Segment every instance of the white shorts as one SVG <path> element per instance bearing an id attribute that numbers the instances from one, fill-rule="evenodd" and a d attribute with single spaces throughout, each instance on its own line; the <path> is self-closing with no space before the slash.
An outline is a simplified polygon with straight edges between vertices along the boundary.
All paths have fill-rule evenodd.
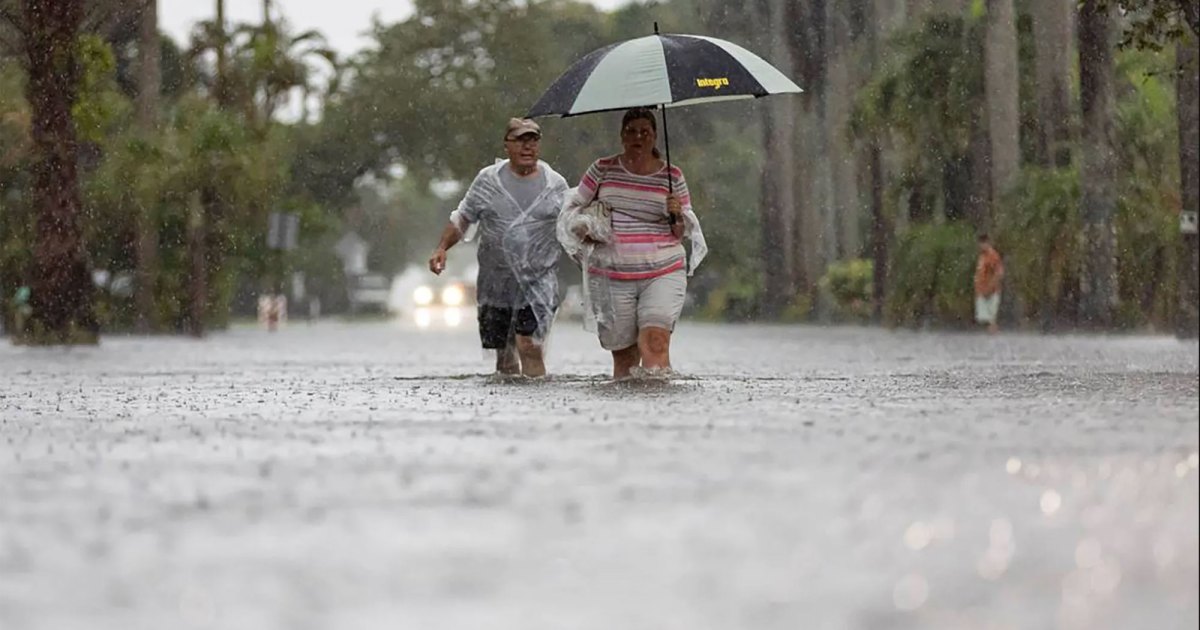
<path id="1" fill-rule="evenodd" d="M 1001 293 L 997 292 L 987 297 L 977 295 L 975 299 L 975 317 L 977 322 L 981 324 L 995 324 L 999 308 Z"/>
<path id="2" fill-rule="evenodd" d="M 680 269 L 662 276 L 643 280 L 615 280 L 593 274 L 589 279 L 589 288 L 595 308 L 608 308 L 607 317 L 598 317 L 597 329 L 601 346 L 608 351 L 622 350 L 637 344 L 639 332 L 645 327 L 655 327 L 673 331 L 682 311 L 686 293 L 687 278 L 685 270 Z"/>

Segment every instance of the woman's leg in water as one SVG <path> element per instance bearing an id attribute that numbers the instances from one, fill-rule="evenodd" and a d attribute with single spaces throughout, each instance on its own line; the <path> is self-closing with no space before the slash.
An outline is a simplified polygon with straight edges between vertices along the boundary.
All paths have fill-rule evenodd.
<path id="1" fill-rule="evenodd" d="M 638 345 L 634 345 L 624 349 L 613 351 L 613 380 L 620 379 L 630 376 L 632 368 L 638 366 L 641 360 Z"/>
<path id="2" fill-rule="evenodd" d="M 670 346 L 673 330 L 682 310 L 686 295 L 686 272 L 682 269 L 647 280 L 639 293 L 637 306 L 638 342 L 642 367 L 648 369 L 671 369 Z"/>
<path id="3" fill-rule="evenodd" d="M 671 332 L 667 329 L 651 326 L 640 329 L 638 343 L 642 367 L 649 369 L 656 368 L 671 368 L 669 351 Z"/>

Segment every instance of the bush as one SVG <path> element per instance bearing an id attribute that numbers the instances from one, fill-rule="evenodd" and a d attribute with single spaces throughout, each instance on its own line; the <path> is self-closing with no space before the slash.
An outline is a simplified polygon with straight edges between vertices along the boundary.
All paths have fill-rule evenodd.
<path id="1" fill-rule="evenodd" d="M 888 295 L 885 310 L 888 323 L 897 326 L 919 326 L 932 323 L 940 326 L 962 327 L 969 326 L 973 320 L 973 273 L 976 255 L 975 234 L 970 226 L 960 221 L 940 225 L 928 224 L 913 227 L 899 237 L 890 267 Z"/>
<path id="2" fill-rule="evenodd" d="M 872 314 L 873 280 L 873 262 L 866 259 L 852 259 L 831 264 L 819 282 L 820 289 L 831 297 L 835 306 L 835 318 L 842 321 L 868 321 Z"/>
<path id="3" fill-rule="evenodd" d="M 1023 317 L 1026 321 L 1039 323 L 1042 327 L 1074 321 L 1081 251 L 1078 235 L 1083 231 L 1079 215 L 1080 191 L 1078 170 L 1072 169 L 1046 169 L 1027 167 L 1022 172 L 1019 180 L 1003 202 L 997 227 L 996 245 L 1005 260 L 1007 289 L 1024 310 Z"/>
<path id="4" fill-rule="evenodd" d="M 762 293 L 761 276 L 744 270 L 735 269 L 730 272 L 722 275 L 717 279 L 714 287 L 707 294 L 699 313 L 699 318 L 713 321 L 744 321 L 756 319 L 759 315 L 758 303 Z"/>

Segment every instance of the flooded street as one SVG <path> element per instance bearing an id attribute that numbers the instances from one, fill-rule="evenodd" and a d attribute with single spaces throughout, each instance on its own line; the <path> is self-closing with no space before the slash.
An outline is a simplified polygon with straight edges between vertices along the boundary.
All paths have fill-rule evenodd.
<path id="1" fill-rule="evenodd" d="M 296 324 L 276 334 L 242 327 L 207 340 L 107 337 L 99 348 L 36 350 L 0 344 L 0 629 L 272 629 L 559 630 L 1194 628 L 1200 620 L 1197 344 L 1166 337 L 1062 337 L 894 332 L 872 329 L 682 324 L 672 355 L 681 378 L 666 384 L 609 384 L 609 358 L 577 322 L 560 322 L 551 340 L 548 381 L 493 383 L 473 329 L 425 332 L 394 324 Z"/>

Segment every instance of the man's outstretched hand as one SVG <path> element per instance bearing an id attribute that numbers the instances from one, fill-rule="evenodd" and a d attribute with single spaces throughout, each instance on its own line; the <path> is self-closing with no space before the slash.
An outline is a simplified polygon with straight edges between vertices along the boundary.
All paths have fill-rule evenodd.
<path id="1" fill-rule="evenodd" d="M 435 250 L 429 261 L 429 268 L 432 273 L 439 275 L 445 269 L 446 263 L 446 250 L 440 248 Z"/>

